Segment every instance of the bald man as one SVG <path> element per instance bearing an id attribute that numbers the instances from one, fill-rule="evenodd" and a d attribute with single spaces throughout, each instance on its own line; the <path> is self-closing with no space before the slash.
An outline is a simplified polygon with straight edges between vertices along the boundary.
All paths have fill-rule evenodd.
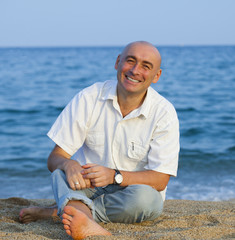
<path id="1" fill-rule="evenodd" d="M 88 236 L 97 235 L 112 235 L 108 231 L 100 226 L 99 222 L 137 223 L 156 219 L 162 212 L 166 189 L 170 176 L 176 176 L 178 165 L 179 141 L 179 125 L 177 115 L 173 106 L 150 86 L 158 82 L 162 72 L 161 67 L 161 57 L 159 52 L 152 44 L 142 41 L 128 44 L 117 58 L 115 65 L 117 72 L 117 81 L 108 81 L 94 84 L 78 93 L 64 109 L 48 133 L 49 137 L 56 143 L 48 159 L 48 168 L 52 173 L 52 185 L 57 206 L 50 208 L 32 208 L 22 209 L 20 213 L 20 220 L 24 223 L 51 216 L 57 215 L 61 217 L 67 234 L 74 239 L 82 239 Z"/>

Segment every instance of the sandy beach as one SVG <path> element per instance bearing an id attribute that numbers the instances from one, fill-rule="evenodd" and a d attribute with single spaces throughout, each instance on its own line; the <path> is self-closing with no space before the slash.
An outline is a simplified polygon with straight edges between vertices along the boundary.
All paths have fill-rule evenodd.
<path id="1" fill-rule="evenodd" d="M 211 202 L 180 200 L 166 200 L 163 213 L 159 218 L 152 222 L 146 222 L 139 224 L 115 224 L 111 223 L 107 224 L 101 224 L 112 233 L 114 235 L 110 237 L 90 237 L 86 239 L 163 239 L 235 239 L 235 201 Z M 32 206 L 49 206 L 54 204 L 54 200 L 31 200 L 20 198 L 10 198 L 8 199 L 0 199 L 0 239 L 12 240 L 17 239 L 32 240 L 62 239 L 64 240 L 71 239 L 64 231 L 59 218 L 39 221 L 27 224 L 21 224 L 18 219 L 18 214 L 21 208 Z"/>

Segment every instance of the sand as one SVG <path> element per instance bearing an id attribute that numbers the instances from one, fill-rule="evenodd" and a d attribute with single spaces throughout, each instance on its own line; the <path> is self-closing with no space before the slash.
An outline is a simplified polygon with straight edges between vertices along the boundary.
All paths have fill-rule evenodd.
<path id="1" fill-rule="evenodd" d="M 94 236 L 85 239 L 146 239 L 175 239 L 235 239 L 235 201 L 213 202 L 194 201 L 184 200 L 166 200 L 163 213 L 157 220 L 150 222 L 146 222 L 139 224 L 115 224 L 111 223 L 107 224 L 100 224 L 105 228 L 112 232 L 113 236 L 105 237 L 98 237 Z M 8 199 L 0 199 L 0 239 L 9 240 L 19 239 L 26 240 L 36 240 L 59 239 L 67 240 L 71 239 L 65 232 L 59 218 L 45 220 L 41 220 L 27 224 L 21 224 L 18 219 L 18 214 L 21 208 L 32 206 L 49 206 L 54 204 L 54 200 L 31 200 L 20 198 L 10 198 Z"/>

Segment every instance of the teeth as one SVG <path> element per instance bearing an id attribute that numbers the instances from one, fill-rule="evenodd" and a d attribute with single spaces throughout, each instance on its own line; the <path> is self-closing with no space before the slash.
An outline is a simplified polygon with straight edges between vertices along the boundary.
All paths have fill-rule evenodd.
<path id="1" fill-rule="evenodd" d="M 127 77 L 127 79 L 135 83 L 138 83 L 140 81 L 130 78 L 131 77 Z"/>

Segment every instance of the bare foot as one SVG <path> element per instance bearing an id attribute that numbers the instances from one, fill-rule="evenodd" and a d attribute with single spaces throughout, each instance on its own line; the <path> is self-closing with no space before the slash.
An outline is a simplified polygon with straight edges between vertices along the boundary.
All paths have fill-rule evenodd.
<path id="1" fill-rule="evenodd" d="M 83 239 L 89 236 L 100 235 L 112 235 L 112 234 L 103 228 L 97 223 L 93 220 L 89 218 L 86 214 L 78 210 L 71 206 L 66 206 L 64 209 L 64 213 L 62 216 L 63 219 L 62 222 L 64 225 L 64 230 L 65 228 L 67 234 L 71 236 L 74 240 L 78 240 Z"/>
<path id="2" fill-rule="evenodd" d="M 50 207 L 31 207 L 22 209 L 19 214 L 19 218 L 20 222 L 25 223 L 27 223 L 39 220 L 39 219 L 43 219 L 52 217 L 57 216 L 57 206 L 54 206 Z"/>

